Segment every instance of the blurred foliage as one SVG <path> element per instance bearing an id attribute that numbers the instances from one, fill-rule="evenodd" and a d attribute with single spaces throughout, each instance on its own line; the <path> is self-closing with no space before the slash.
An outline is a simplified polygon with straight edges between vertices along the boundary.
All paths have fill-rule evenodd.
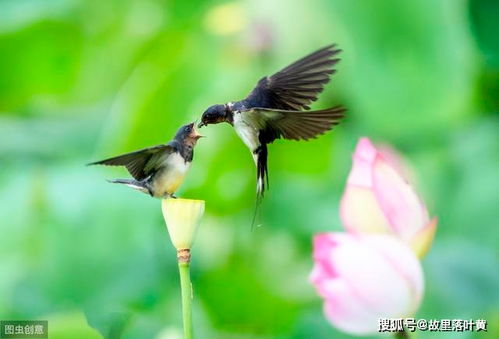
<path id="1" fill-rule="evenodd" d="M 159 201 L 119 186 L 107 184 L 104 179 L 127 175 L 122 169 L 83 167 L 89 161 L 169 140 L 179 125 L 197 119 L 207 106 L 245 97 L 259 78 L 324 45 L 335 42 L 344 50 L 337 74 L 314 108 L 340 103 L 348 107 L 348 120 L 333 132 L 306 144 L 279 140 L 270 148 L 270 190 L 262 207 L 259 229 L 249 231 L 254 200 L 255 172 L 249 152 L 228 125 L 206 128 L 207 137 L 198 145 L 192 169 L 179 195 L 207 200 L 207 213 L 193 251 L 194 317 L 197 338 L 344 338 L 323 318 L 321 301 L 306 280 L 311 268 L 311 236 L 318 231 L 341 230 L 337 207 L 350 165 L 350 156 L 359 135 L 394 145 L 406 155 L 419 175 L 418 187 L 439 224 L 435 245 L 423 263 L 426 276 L 426 297 L 418 318 L 485 318 L 491 330 L 476 337 L 499 337 L 498 207 L 499 195 L 499 3 L 495 0 L 376 0 L 246 1 L 236 2 L 136 0 L 0 0 L 0 319 L 48 319 L 53 338 L 88 338 L 100 336 L 86 322 L 108 338 L 176 338 L 180 337 L 179 290 L 175 255 L 162 220 Z M 419 337 L 432 337 L 432 333 L 420 333 Z"/>

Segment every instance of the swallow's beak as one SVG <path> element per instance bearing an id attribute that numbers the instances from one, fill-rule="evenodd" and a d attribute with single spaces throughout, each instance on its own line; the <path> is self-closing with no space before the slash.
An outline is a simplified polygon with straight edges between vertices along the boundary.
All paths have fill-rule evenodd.
<path id="1" fill-rule="evenodd" d="M 197 126 L 199 128 L 200 128 L 206 125 L 204 122 L 200 122 Z"/>
<path id="2" fill-rule="evenodd" d="M 195 127 L 194 127 L 191 135 L 195 140 L 196 138 L 196 140 L 206 136 L 201 135 Z"/>

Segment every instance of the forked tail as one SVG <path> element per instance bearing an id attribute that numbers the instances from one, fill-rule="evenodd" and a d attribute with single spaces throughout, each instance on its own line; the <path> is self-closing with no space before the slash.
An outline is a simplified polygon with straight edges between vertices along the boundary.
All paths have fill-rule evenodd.
<path id="1" fill-rule="evenodd" d="M 267 160 L 268 152 L 266 144 L 262 143 L 257 149 L 255 153 L 256 153 L 257 177 L 257 200 L 261 200 L 263 198 L 265 191 L 269 186 L 268 173 Z"/>
<path id="2" fill-rule="evenodd" d="M 152 195 L 148 188 L 146 186 L 143 182 L 132 179 L 111 179 L 113 180 L 108 180 L 108 182 L 113 183 L 123 184 L 137 190 L 147 194 Z"/>
<path id="3" fill-rule="evenodd" d="M 255 160 L 257 168 L 257 187 L 255 207 L 251 227 L 253 231 L 258 215 L 259 207 L 261 203 L 264 196 L 265 191 L 269 186 L 268 174 L 267 159 L 268 154 L 267 145 L 264 143 L 262 143 L 255 152 Z"/>

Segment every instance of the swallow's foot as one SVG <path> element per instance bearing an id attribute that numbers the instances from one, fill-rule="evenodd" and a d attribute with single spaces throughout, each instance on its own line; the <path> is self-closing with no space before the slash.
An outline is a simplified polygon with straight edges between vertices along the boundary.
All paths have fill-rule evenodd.
<path id="1" fill-rule="evenodd" d="M 174 199 L 177 199 L 178 197 L 176 195 L 172 194 L 170 197 Z"/>

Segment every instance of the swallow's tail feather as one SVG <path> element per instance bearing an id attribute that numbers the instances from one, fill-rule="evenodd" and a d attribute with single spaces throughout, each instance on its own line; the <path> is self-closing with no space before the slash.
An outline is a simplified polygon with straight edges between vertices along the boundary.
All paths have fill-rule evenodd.
<path id="1" fill-rule="evenodd" d="M 252 230 L 258 217 L 259 207 L 264 196 L 265 191 L 269 185 L 268 174 L 267 159 L 268 153 L 266 144 L 262 143 L 254 152 L 254 159 L 256 164 L 257 170 L 257 187 L 255 207 L 252 223 Z"/>
<path id="2" fill-rule="evenodd" d="M 262 199 L 260 196 L 257 196 L 256 198 L 254 211 L 251 226 L 251 230 L 255 229 L 254 228 L 259 215 L 259 209 Z"/>
<path id="3" fill-rule="evenodd" d="M 263 198 L 266 189 L 269 185 L 267 160 L 268 154 L 267 146 L 264 142 L 257 148 L 256 153 L 257 177 L 257 199 L 260 200 Z"/>
<path id="4" fill-rule="evenodd" d="M 132 179 L 111 179 L 113 180 L 108 180 L 108 182 L 113 183 L 123 184 L 127 186 L 147 194 L 152 195 L 150 191 L 144 182 Z"/>

